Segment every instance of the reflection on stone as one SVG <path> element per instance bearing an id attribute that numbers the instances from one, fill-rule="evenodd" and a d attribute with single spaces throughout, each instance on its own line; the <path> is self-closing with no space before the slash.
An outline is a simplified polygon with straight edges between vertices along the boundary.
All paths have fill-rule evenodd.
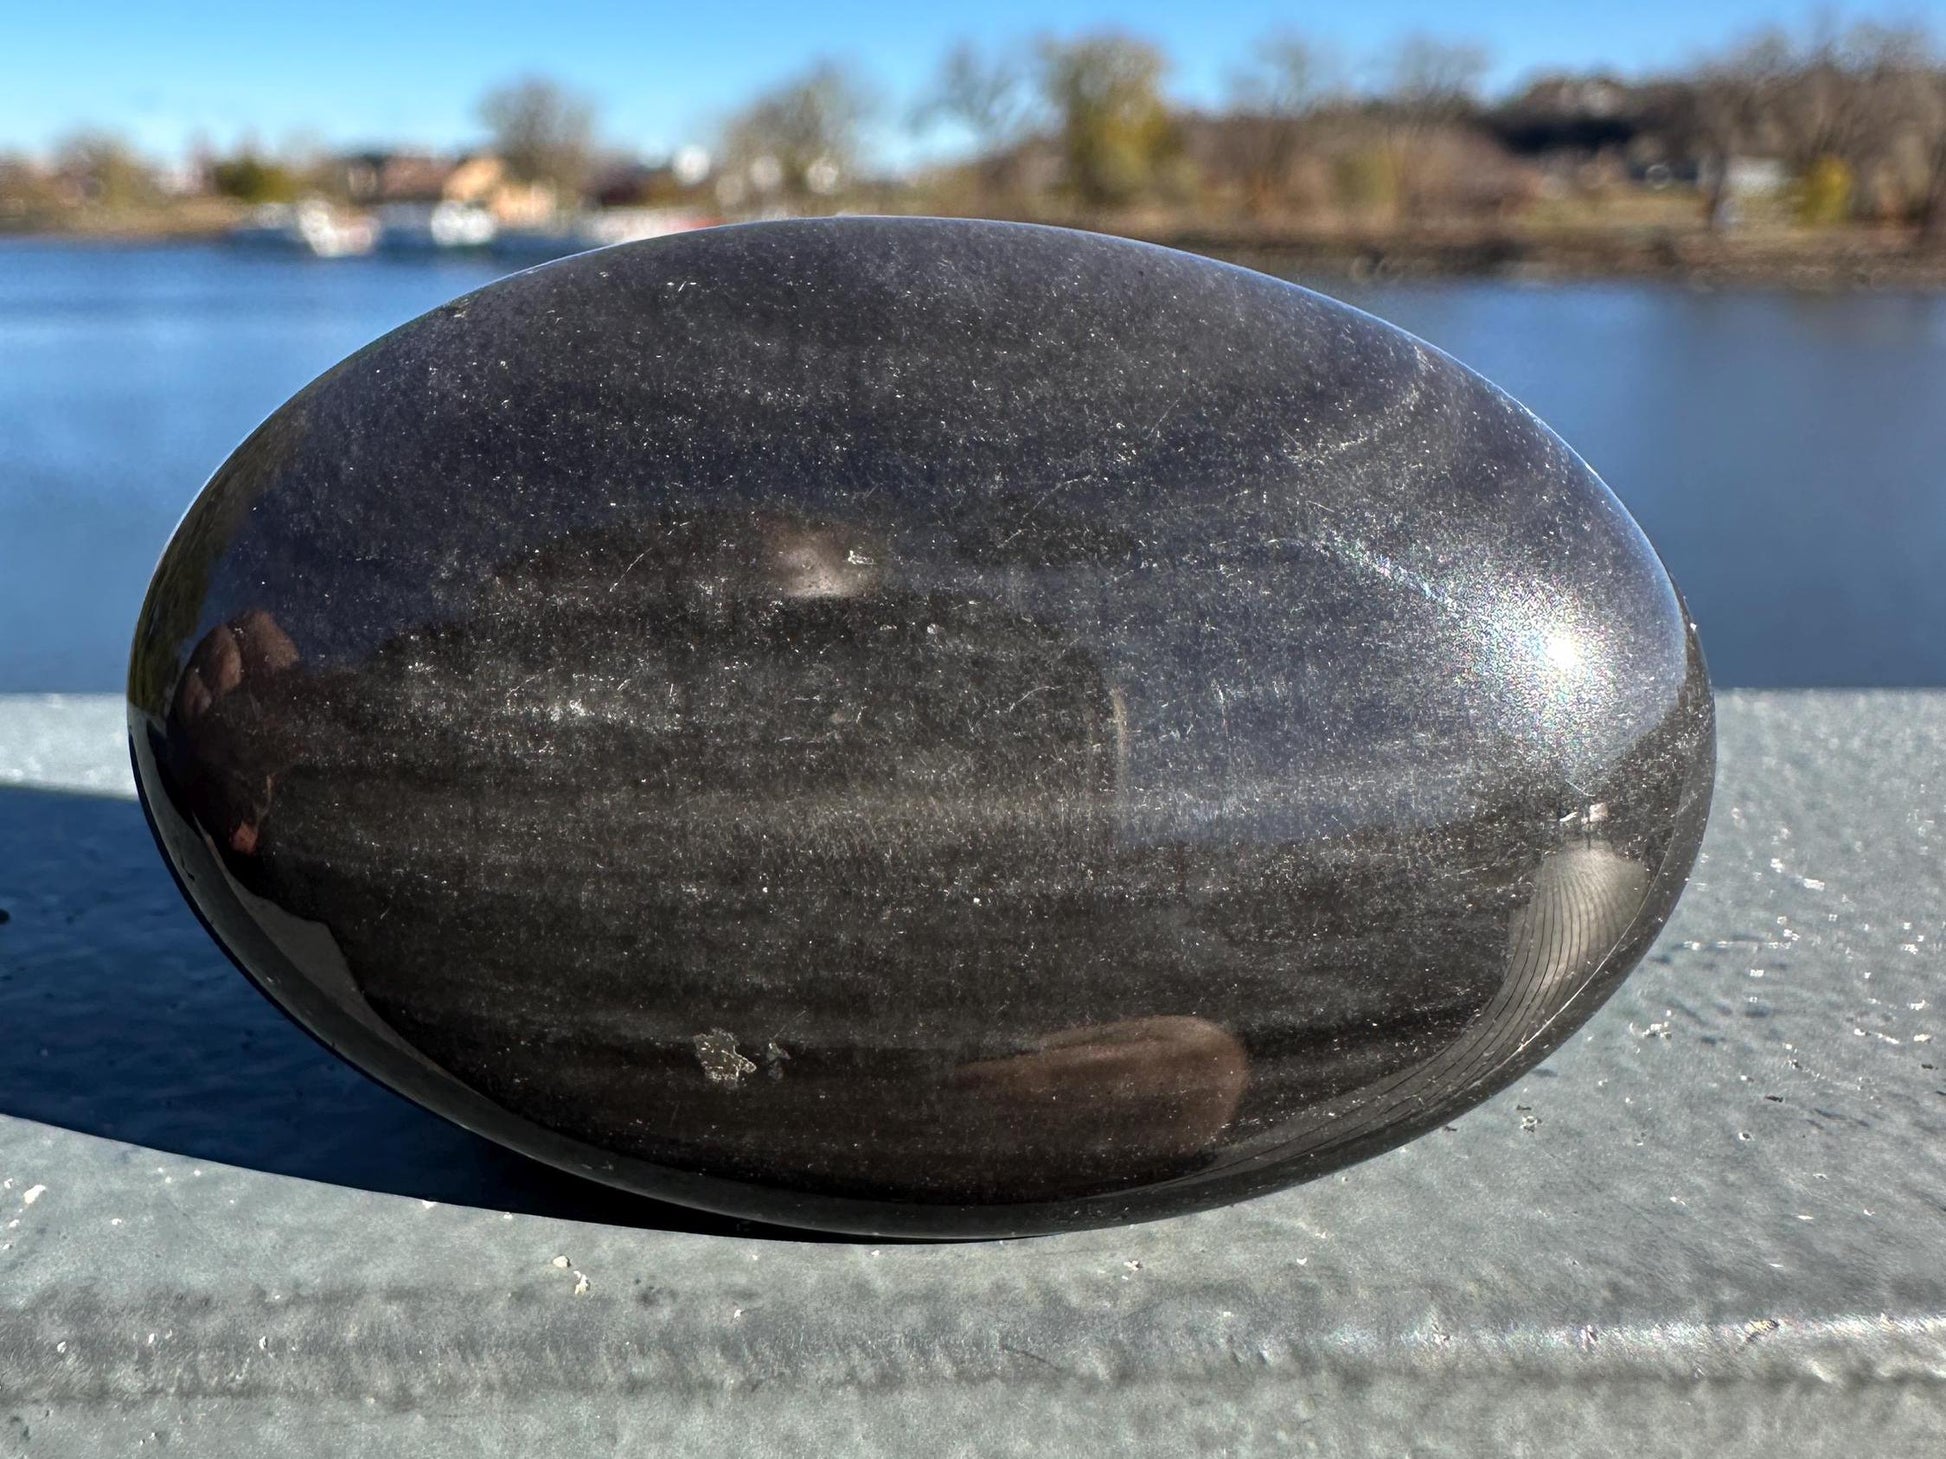
<path id="1" fill-rule="evenodd" d="M 1000 1233 L 1133 1218 L 1245 1196 L 1373 1153 L 1453 1116 L 1543 1057 L 1614 988 L 1671 908 L 1701 832 L 1711 770 L 1709 688 L 1679 604 L 1648 547 L 1587 470 L 1490 386 L 1367 318 L 1258 276 L 1102 238 L 972 224 L 850 222 L 750 228 L 593 256 L 510 280 L 404 329 L 299 397 L 219 473 L 165 557 L 138 632 L 130 717 L 145 803 L 187 891 L 246 971 L 333 1047 L 420 1101 L 537 1156 L 645 1191 L 751 1215 L 865 1231 Z"/>
<path id="2" fill-rule="evenodd" d="M 1185 1169 L 1222 1139 L 1249 1082 L 1249 1053 L 1235 1036 L 1208 1020 L 1180 1015 L 1137 1019 L 1056 1031 L 1025 1052 L 968 1063 L 953 1072 L 949 1086 L 966 1097 L 965 1126 L 972 1138 L 962 1159 L 989 1169 L 984 1185 L 1012 1193 L 1025 1172 L 1036 1172 L 1030 1195 L 1052 1200 L 1070 1194 L 1081 1184 L 1154 1176 L 1174 1163 Z"/>
<path id="3" fill-rule="evenodd" d="M 1237 1168 L 1296 1158 L 1312 1166 L 1338 1163 L 1333 1156 L 1409 1119 L 1430 1103 L 1466 1102 L 1465 1091 L 1488 1089 L 1509 1066 L 1525 1070 L 1530 1045 L 1559 1042 L 1551 1033 L 1558 1021 L 1586 1016 L 1583 1001 L 1628 933 L 1652 886 L 1648 866 L 1590 840 L 1543 854 L 1530 872 L 1522 902 L 1511 913 L 1500 985 L 1458 1033 L 1429 1056 L 1297 1113 L 1254 1140 L 1238 1141 Z"/>
<path id="4" fill-rule="evenodd" d="M 178 682 L 170 714 L 172 764 L 181 777 L 184 795 L 199 820 L 224 845 L 246 856 L 255 849 L 259 821 L 267 811 L 276 767 L 261 761 L 262 735 L 246 724 L 234 724 L 228 711 L 235 706 L 256 705 L 261 690 L 297 663 L 297 649 L 268 614 L 254 610 L 210 631 L 198 644 Z M 238 695 L 247 682 L 251 693 Z"/>

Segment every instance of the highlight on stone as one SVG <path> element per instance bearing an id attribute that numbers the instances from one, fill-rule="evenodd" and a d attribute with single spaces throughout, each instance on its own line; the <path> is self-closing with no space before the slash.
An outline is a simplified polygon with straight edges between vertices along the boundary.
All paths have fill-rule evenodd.
<path id="1" fill-rule="evenodd" d="M 584 255 L 501 281 L 400 328 L 300 391 L 217 471 L 158 566 L 136 633 L 130 680 L 131 745 L 150 822 L 185 891 L 227 952 L 288 1014 L 356 1066 L 430 1108 L 531 1156 L 645 1194 L 753 1218 L 868 1234 L 1005 1235 L 1145 1219 L 1246 1197 L 1342 1167 L 1440 1125 L 1537 1064 L 1595 1010 L 1647 948 L 1681 892 L 1706 819 L 1713 764 L 1712 699 L 1691 624 L 1652 548 L 1593 472 L 1524 409 L 1449 357 L 1363 313 L 1259 274 L 1154 247 L 1048 228 L 942 220 L 841 218 L 717 229 Z"/>

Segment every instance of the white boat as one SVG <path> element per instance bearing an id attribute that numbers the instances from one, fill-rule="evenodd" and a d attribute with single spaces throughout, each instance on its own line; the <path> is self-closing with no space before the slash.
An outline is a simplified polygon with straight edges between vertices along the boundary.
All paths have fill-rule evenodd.
<path id="1" fill-rule="evenodd" d="M 424 252 L 485 247 L 493 241 L 498 231 L 496 220 L 484 207 L 452 201 L 435 203 L 388 203 L 377 210 L 380 246 L 389 251 Z"/>
<path id="2" fill-rule="evenodd" d="M 343 214 L 321 199 L 309 199 L 293 204 L 263 204 L 252 210 L 247 219 L 230 230 L 228 238 L 236 244 L 292 249 L 323 259 L 369 254 L 378 242 L 378 228 L 375 220 L 360 214 Z"/>
<path id="3" fill-rule="evenodd" d="M 593 249 L 712 226 L 716 219 L 675 209 L 651 208 L 617 208 L 582 214 L 546 227 L 500 230 L 491 247 L 496 256 L 527 262 L 538 262 Z"/>
<path id="4" fill-rule="evenodd" d="M 698 214 L 667 208 L 611 208 L 583 215 L 577 220 L 576 231 L 584 249 L 638 241 L 708 227 L 714 220 Z"/>

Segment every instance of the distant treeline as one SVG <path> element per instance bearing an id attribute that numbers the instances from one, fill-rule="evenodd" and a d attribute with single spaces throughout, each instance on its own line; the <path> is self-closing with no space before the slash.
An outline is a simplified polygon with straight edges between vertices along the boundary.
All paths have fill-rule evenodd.
<path id="1" fill-rule="evenodd" d="M 1606 74 L 1550 74 L 1498 98 L 1482 94 L 1491 57 L 1476 44 L 1417 34 L 1358 64 L 1302 34 L 1269 35 L 1239 60 L 1222 106 L 1184 106 L 1170 95 L 1170 58 L 1150 41 L 1118 32 L 950 50 L 921 94 L 897 103 L 856 66 L 820 60 L 734 110 L 709 146 L 647 161 L 602 138 L 594 104 L 544 77 L 496 88 L 482 100 L 480 149 L 498 186 L 523 209 L 662 203 L 729 217 L 868 207 L 1115 223 L 1193 220 L 1199 226 L 1417 229 L 1466 222 L 1675 223 L 1713 230 L 1756 221 L 1795 226 L 1868 224 L 1946 246 L 1946 59 L 1928 32 L 1910 25 L 1859 21 L 1754 34 L 1679 72 L 1634 80 Z M 460 161 L 405 152 L 273 154 L 249 145 L 166 165 L 104 132 L 72 136 L 45 158 L 0 154 L 0 228 L 62 228 L 179 211 L 192 203 L 286 201 L 313 195 L 349 204 L 451 197 Z M 913 154 L 951 159 L 894 171 L 883 162 L 891 127 L 921 139 Z"/>

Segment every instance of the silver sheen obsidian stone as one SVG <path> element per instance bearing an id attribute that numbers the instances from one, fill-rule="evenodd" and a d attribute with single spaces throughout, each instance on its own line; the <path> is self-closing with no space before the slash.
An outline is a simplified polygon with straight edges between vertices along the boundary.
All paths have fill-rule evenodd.
<path id="1" fill-rule="evenodd" d="M 188 895 L 230 955 L 293 1018 L 358 1067 L 440 1113 L 543 1160 L 660 1197 L 776 1221 L 869 1233 L 1012 1234 L 1137 1219 L 1238 1199 L 1331 1170 L 1438 1126 L 1536 1064 L 1594 1011 L 1649 945 L 1684 885 L 1705 820 L 1713 764 L 1712 698 L 1684 607 L 1647 541 L 1592 472 L 1520 406 L 1448 357 L 1366 315 L 1272 278 L 1166 250 L 1059 230 L 969 222 L 858 219 L 732 227 L 585 255 L 499 282 L 391 333 L 307 387 L 241 446 L 196 501 L 156 573 L 136 636 L 130 687 L 132 749 L 154 830 Z"/>

